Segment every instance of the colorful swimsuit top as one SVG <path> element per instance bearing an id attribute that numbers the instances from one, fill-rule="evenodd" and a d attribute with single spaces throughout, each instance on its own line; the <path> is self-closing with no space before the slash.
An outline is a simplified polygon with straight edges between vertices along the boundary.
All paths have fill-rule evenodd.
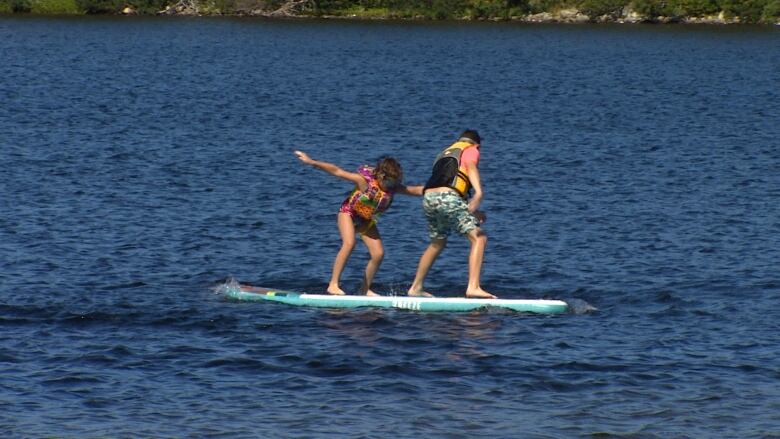
<path id="1" fill-rule="evenodd" d="M 349 213 L 354 218 L 358 218 L 369 221 L 375 222 L 378 216 L 383 212 L 388 209 L 392 202 L 394 193 L 391 191 L 386 191 L 381 188 L 378 181 L 373 174 L 373 168 L 363 165 L 357 171 L 360 175 L 364 177 L 368 185 L 365 191 L 362 191 L 358 188 L 352 191 L 342 204 L 339 212 Z"/>

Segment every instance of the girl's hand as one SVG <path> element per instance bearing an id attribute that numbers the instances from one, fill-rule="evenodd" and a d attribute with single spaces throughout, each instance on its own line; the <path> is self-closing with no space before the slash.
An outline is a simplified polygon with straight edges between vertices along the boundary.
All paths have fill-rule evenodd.
<path id="1" fill-rule="evenodd" d="M 295 155 L 304 163 L 307 164 L 311 164 L 313 161 L 307 154 L 301 151 L 296 150 L 295 152 L 294 150 Z"/>
<path id="2" fill-rule="evenodd" d="M 402 194 L 416 196 L 422 196 L 424 188 L 423 186 L 407 186 L 401 185 L 396 192 Z"/>

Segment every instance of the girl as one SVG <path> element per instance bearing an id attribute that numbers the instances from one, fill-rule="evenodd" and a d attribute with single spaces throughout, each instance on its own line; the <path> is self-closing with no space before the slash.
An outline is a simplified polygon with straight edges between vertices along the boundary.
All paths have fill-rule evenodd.
<path id="1" fill-rule="evenodd" d="M 337 219 L 338 227 L 342 241 L 342 245 L 334 261 L 332 275 L 326 292 L 335 295 L 344 295 L 345 293 L 339 286 L 340 277 L 347 261 L 355 245 L 355 234 L 359 233 L 370 254 L 370 259 L 366 267 L 360 293 L 372 296 L 377 296 L 370 288 L 374 276 L 384 256 L 384 252 L 380 235 L 376 224 L 378 216 L 389 207 L 396 193 L 400 194 L 422 196 L 423 186 L 406 186 L 402 184 L 403 173 L 400 165 L 395 159 L 390 157 L 381 159 L 374 168 L 363 165 L 355 173 L 345 171 L 333 164 L 311 159 L 305 152 L 293 151 L 303 163 L 311 165 L 337 177 L 347 180 L 355 184 L 355 188 L 341 205 Z"/>

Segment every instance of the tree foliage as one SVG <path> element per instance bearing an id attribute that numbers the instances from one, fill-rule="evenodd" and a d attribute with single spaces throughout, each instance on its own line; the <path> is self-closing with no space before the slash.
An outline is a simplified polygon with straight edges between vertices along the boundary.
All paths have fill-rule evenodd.
<path id="1" fill-rule="evenodd" d="M 780 0 L 772 0 L 765 6 L 763 14 L 762 21 L 767 22 L 780 22 Z"/>
<path id="2" fill-rule="evenodd" d="M 30 13 L 45 15 L 68 15 L 81 14 L 82 12 L 77 3 L 76 0 L 30 0 Z"/>
<path id="3" fill-rule="evenodd" d="M 125 0 L 77 0 L 78 7 L 87 14 L 108 14 L 117 13 L 123 9 L 125 5 Z"/>
<path id="4" fill-rule="evenodd" d="M 615 18 L 621 15 L 626 5 L 625 0 L 584 0 L 578 7 L 579 10 L 590 17 L 594 17 L 609 16 Z"/>

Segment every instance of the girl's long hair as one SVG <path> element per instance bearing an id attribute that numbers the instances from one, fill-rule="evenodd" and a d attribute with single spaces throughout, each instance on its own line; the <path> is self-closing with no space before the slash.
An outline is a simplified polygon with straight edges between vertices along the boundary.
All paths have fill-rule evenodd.
<path id="1" fill-rule="evenodd" d="M 395 158 L 391 157 L 384 157 L 379 160 L 373 172 L 374 176 L 379 178 L 383 178 L 385 177 L 394 179 L 400 182 L 401 178 L 403 174 L 401 166 Z"/>

